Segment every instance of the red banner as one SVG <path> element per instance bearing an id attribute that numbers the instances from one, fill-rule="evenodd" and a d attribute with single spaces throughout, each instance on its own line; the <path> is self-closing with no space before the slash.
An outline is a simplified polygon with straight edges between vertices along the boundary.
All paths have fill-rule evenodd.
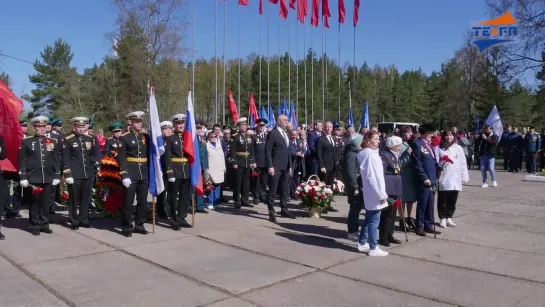
<path id="1" fill-rule="evenodd" d="M 239 4 L 242 5 L 248 6 L 249 5 L 248 0 L 239 0 Z"/>
<path id="2" fill-rule="evenodd" d="M 290 0 L 290 4 L 289 5 L 291 9 L 295 9 L 295 4 L 297 0 Z"/>
<path id="3" fill-rule="evenodd" d="M 251 119 L 253 115 L 253 122 L 250 123 L 251 127 L 253 127 L 259 118 L 255 101 L 254 95 L 252 92 L 250 95 L 249 110 L 250 116 Z"/>
<path id="4" fill-rule="evenodd" d="M 303 25 L 305 22 L 306 13 L 305 11 L 306 1 L 308 0 L 297 0 L 297 20 L 301 22 Z M 305 3 L 302 2 L 304 1 Z"/>
<path id="5" fill-rule="evenodd" d="M 345 7 L 344 0 L 339 0 L 338 3 L 339 21 L 339 23 L 344 23 L 345 21 L 346 12 Z"/>
<path id="6" fill-rule="evenodd" d="M 263 13 L 263 0 L 260 0 L 259 3 L 259 14 L 262 15 Z"/>
<path id="7" fill-rule="evenodd" d="M 235 123 L 238 121 L 239 117 L 235 101 L 231 91 L 229 88 L 228 92 L 229 102 L 228 107 L 231 113 L 231 116 L 234 123 Z"/>
<path id="8" fill-rule="evenodd" d="M 311 22 L 312 26 L 317 27 L 319 23 L 319 14 L 320 0 L 312 0 L 312 11 Z"/>
<path id="9" fill-rule="evenodd" d="M 285 0 L 280 0 L 280 15 L 283 19 L 287 19 L 288 15 L 288 8 L 286 4 Z"/>
<path id="10" fill-rule="evenodd" d="M 7 156 L 5 160 L 0 161 L 0 169 L 9 172 L 17 172 L 19 167 L 18 162 L 18 152 L 23 136 L 23 132 L 20 126 L 18 118 L 19 115 L 23 109 L 23 102 L 8 88 L 6 84 L 0 81 L 0 134 L 3 138 L 6 152 Z"/>
<path id="11" fill-rule="evenodd" d="M 360 0 L 354 0 L 354 7 L 353 20 L 353 24 L 355 28 L 357 24 L 359 19 L 359 14 Z"/>

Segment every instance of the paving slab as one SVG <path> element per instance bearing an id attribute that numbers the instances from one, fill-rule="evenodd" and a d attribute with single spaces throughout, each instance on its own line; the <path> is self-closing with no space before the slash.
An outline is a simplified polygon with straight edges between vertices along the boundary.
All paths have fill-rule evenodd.
<path id="1" fill-rule="evenodd" d="M 508 204 L 502 204 L 485 210 L 483 211 L 510 214 L 518 216 L 525 216 L 545 219 L 545 207 L 534 206 L 530 205 L 524 205 L 520 204 L 516 205 Z"/>
<path id="2" fill-rule="evenodd" d="M 466 215 L 457 219 L 457 223 L 476 224 L 482 224 L 494 228 L 510 229 L 516 231 L 524 231 L 545 234 L 545 223 L 543 219 L 525 216 L 515 216 L 501 213 L 483 212 L 476 212 L 473 214 Z"/>
<path id="3" fill-rule="evenodd" d="M 540 207 L 542 208 L 545 207 L 545 200 L 542 195 L 538 196 L 534 196 L 522 198 L 514 201 L 509 201 L 504 203 L 515 206 L 522 205 L 528 205 Z"/>
<path id="4" fill-rule="evenodd" d="M 542 306 L 545 296 L 545 285 L 537 283 L 522 281 L 500 276 L 438 264 L 392 255 L 379 259 L 368 257 L 337 266 L 327 271 L 359 280 L 364 280 L 379 285 L 457 305 L 468 306 Z"/>
<path id="5" fill-rule="evenodd" d="M 437 238 L 484 246 L 502 248 L 506 249 L 545 255 L 545 235 L 538 233 L 534 233 L 509 229 L 482 224 L 463 224 L 458 223 L 456 228 L 450 228 L 440 229 L 443 233 Z"/>
<path id="6" fill-rule="evenodd" d="M 231 298 L 224 300 L 209 305 L 206 307 L 254 307 L 258 305 L 256 305 L 237 298 Z"/>
<path id="7" fill-rule="evenodd" d="M 7 239 L 1 243 L 1 248 L 2 252 L 19 264 L 28 264 L 84 255 L 103 252 L 113 250 L 110 248 L 97 242 L 84 237 L 64 227 L 57 225 L 50 226 L 54 233 L 52 234 L 42 234 L 39 236 L 34 236 L 26 230 L 14 229 L 10 229 L 2 226 L 2 230 L 5 234 Z"/>
<path id="8" fill-rule="evenodd" d="M 0 306 L 19 307 L 35 306 L 44 307 L 58 307 L 67 306 L 64 302 L 57 298 L 44 287 L 34 280 L 30 278 L 7 261 L 4 258 L 0 257 L 0 286 Z"/>
<path id="9" fill-rule="evenodd" d="M 332 275 L 322 272 L 318 272 L 245 295 L 244 298 L 257 303 L 262 306 L 287 307 L 307 307 L 309 306 L 316 307 L 347 306 L 345 307 L 362 306 L 445 306 L 448 304 L 442 304 L 432 301 L 382 288 L 352 280 Z"/>
<path id="10" fill-rule="evenodd" d="M 324 268 L 339 263 L 354 259 L 363 256 L 356 252 L 354 243 L 350 244 L 344 244 L 329 238 L 314 236 L 304 235 L 291 232 L 282 231 L 272 228 L 260 226 L 252 226 L 243 228 L 207 233 L 205 236 L 216 241 L 265 254 L 316 268 Z"/>
<path id="11" fill-rule="evenodd" d="M 175 271 L 211 285 L 222 288 L 232 293 L 241 293 L 255 288 L 264 286 L 290 278 L 312 271 L 313 269 L 268 257 L 232 247 L 223 245 L 203 238 L 189 237 L 183 239 L 171 241 L 128 247 L 127 251 Z"/>
<path id="12" fill-rule="evenodd" d="M 154 235 L 152 232 L 152 225 L 147 223 L 145 225 L 146 229 L 150 232 L 148 235 L 140 235 L 135 233 L 132 237 L 128 238 L 124 237 L 121 233 L 121 229 L 117 220 L 103 219 L 92 222 L 93 223 L 94 228 L 84 229 L 86 228 L 80 228 L 77 232 L 92 239 L 97 240 L 113 247 L 123 247 L 139 245 L 154 242 L 179 239 L 190 235 L 179 231 L 173 231 L 164 220 L 159 223 L 163 226 L 156 224 Z"/>
<path id="13" fill-rule="evenodd" d="M 106 253 L 85 256 L 77 258 L 59 260 L 52 262 L 35 264 L 25 267 L 31 272 L 46 282 L 46 283 L 78 306 L 90 307 L 121 306 L 133 307 L 142 306 L 195 306 L 210 303 L 226 297 L 224 294 L 189 280 L 120 252 L 115 251 Z"/>
<path id="14" fill-rule="evenodd" d="M 516 251 L 512 251 L 499 248 L 494 248 L 441 240 L 427 239 L 401 246 L 391 251 L 393 254 L 456 266 L 524 279 L 545 283 L 545 256 L 532 254 Z"/>

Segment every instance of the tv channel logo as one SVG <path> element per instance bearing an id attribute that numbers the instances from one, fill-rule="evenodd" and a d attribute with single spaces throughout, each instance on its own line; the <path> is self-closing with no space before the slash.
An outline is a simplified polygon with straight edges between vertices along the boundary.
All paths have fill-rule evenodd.
<path id="1" fill-rule="evenodd" d="M 507 13 L 497 18 L 491 20 L 476 22 L 472 27 L 472 42 L 478 47 L 481 52 L 491 46 L 502 43 L 513 41 L 518 34 L 517 20 L 511 15 L 510 10 Z"/>

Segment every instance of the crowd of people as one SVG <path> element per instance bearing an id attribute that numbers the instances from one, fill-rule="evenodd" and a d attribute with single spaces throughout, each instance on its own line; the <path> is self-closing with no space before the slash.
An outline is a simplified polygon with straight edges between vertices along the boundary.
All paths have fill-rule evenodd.
<path id="1" fill-rule="evenodd" d="M 229 201 L 222 193 L 229 188 L 233 191 L 234 208 L 251 207 L 261 202 L 268 205 L 270 222 L 276 222 L 275 201 L 280 198 L 280 217 L 295 218 L 287 206 L 289 199 L 297 199 L 296 187 L 313 174 L 332 187 L 335 178 L 344 182 L 350 208 L 347 220 L 348 238 L 358 242 L 357 249 L 378 257 L 388 254 L 376 245 L 402 244 L 394 235 L 394 223 L 398 218 L 400 228 L 414 231 L 417 235 L 440 234 L 435 228 L 434 205 L 436 191 L 439 227 L 456 227 L 453 217 L 459 192 L 468 180 L 468 169 L 477 163 L 483 172 L 483 187 L 488 186 L 486 174 L 490 170 L 493 187 L 497 185 L 494 169 L 495 152 L 497 139 L 490 127 L 486 127 L 480 135 L 459 132 L 455 127 L 440 133 L 430 125 L 421 125 L 416 132 L 408 125 L 387 133 L 379 133 L 377 128 L 362 127 L 357 133 L 353 127 L 334 126 L 332 122 L 317 122 L 293 128 L 285 115 L 278 116 L 275 127 L 269 127 L 266 119 L 259 118 L 252 129 L 245 117 L 238 120 L 235 127 L 216 125 L 210 127 L 200 120 L 196 122 L 203 181 L 207 193 L 203 196 L 195 195 L 195 212 L 191 212 L 192 195 L 188 155 L 183 151 L 185 114 L 178 114 L 160 123 L 166 151 L 161 159 L 166 189 L 157 199 L 157 218 L 169 220 L 173 230 L 193 226 L 186 221 L 188 213 L 205 213 Z M 122 235 L 129 237 L 134 233 L 147 234 L 144 224 L 148 216 L 147 205 L 148 189 L 149 137 L 143 126 L 144 112 L 127 113 L 127 124 L 113 123 L 110 127 L 111 137 L 105 138 L 102 131 L 93 135 L 90 119 L 78 116 L 71 120 L 71 131 L 65 135 L 62 131 L 62 121 L 39 116 L 30 121 L 35 134 L 26 136 L 27 122 L 20 122 L 25 134 L 19 153 L 19 173 L 4 173 L 0 199 L 5 199 L 6 218 L 18 218 L 21 204 L 29 205 L 29 220 L 32 234 L 51 233 L 48 215 L 55 212 L 59 183 L 64 179 L 68 187 L 69 224 L 71 228 L 90 227 L 91 192 L 96 180 L 102 157 L 111 155 L 119 164 L 119 178 L 124 191 L 121 212 Z M 360 231 L 359 216 L 364 208 L 366 216 Z M 0 143 L 0 160 L 5 156 L 6 148 Z M 20 184 L 13 187 L 14 195 L 9 195 L 11 181 Z M 330 204 L 323 213 L 338 211 Z M 416 202 L 416 219 L 411 217 Z M 34 193 L 34 189 L 42 189 L 42 193 Z M 136 197 L 136 213 L 132 209 Z M 503 150 L 512 151 L 507 145 Z"/>

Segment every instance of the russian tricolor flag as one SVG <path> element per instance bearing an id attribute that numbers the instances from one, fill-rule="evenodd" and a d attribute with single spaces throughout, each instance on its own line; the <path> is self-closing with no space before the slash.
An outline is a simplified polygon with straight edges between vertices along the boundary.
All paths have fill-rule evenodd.
<path id="1" fill-rule="evenodd" d="M 184 135 L 184 139 L 183 150 L 189 157 L 190 169 L 191 183 L 194 188 L 197 195 L 203 195 L 203 184 L 201 168 L 200 153 L 198 152 L 199 148 L 198 139 L 196 132 L 194 106 L 193 107 L 192 94 L 190 90 L 188 97 L 188 103 L 186 123 L 185 128 Z"/>

